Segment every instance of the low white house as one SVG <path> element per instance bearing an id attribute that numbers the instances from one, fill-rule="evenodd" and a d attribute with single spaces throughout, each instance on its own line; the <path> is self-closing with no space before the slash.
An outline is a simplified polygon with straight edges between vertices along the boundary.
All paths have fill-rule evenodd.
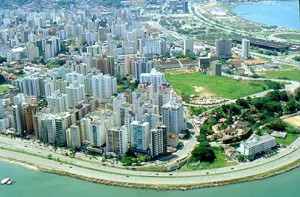
<path id="1" fill-rule="evenodd" d="M 246 141 L 241 142 L 240 145 L 240 153 L 250 158 L 253 158 L 255 155 L 266 151 L 269 150 L 276 145 L 275 139 L 273 136 L 267 135 L 260 136 L 256 135 L 254 135 Z"/>

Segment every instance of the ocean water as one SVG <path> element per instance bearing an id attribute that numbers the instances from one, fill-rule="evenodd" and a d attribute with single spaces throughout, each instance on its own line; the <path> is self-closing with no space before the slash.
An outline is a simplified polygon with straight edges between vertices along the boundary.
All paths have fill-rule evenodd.
<path id="1" fill-rule="evenodd" d="M 300 193 L 300 167 L 287 173 L 262 180 L 217 187 L 197 189 L 196 190 L 180 191 L 162 191 L 127 188 L 118 187 L 92 183 L 68 177 L 61 176 L 35 171 L 10 163 L 0 161 L 0 179 L 7 177 L 14 179 L 16 183 L 10 186 L 6 185 L 0 185 L 0 197 L 57 197 L 67 196 L 76 197 L 95 197 L 99 196 L 104 197 L 183 197 L 248 197 L 298 197 Z"/>
<path id="2" fill-rule="evenodd" d="M 239 4 L 235 9 L 234 7 L 233 12 L 249 20 L 269 25 L 273 25 L 290 29 L 296 30 L 300 30 L 300 23 L 299 4 L 298 0 L 293 0 L 281 1 L 262 1 L 258 3 L 245 3 Z"/>

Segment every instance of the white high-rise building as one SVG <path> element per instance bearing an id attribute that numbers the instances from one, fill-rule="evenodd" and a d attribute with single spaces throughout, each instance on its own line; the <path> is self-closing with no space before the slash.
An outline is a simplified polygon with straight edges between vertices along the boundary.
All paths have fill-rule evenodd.
<path id="1" fill-rule="evenodd" d="M 250 56 L 249 49 L 250 51 L 250 41 L 246 39 L 242 39 L 242 57 L 246 59 L 248 59 Z"/>
<path id="2" fill-rule="evenodd" d="M 110 98 L 113 94 L 117 93 L 117 82 L 115 77 L 111 77 L 110 75 L 104 75 L 101 73 L 97 75 L 93 75 L 91 81 L 92 89 L 92 93 L 95 98 L 99 98 L 104 99 Z"/>
<path id="3" fill-rule="evenodd" d="M 0 99 L 0 119 L 4 118 L 5 114 L 4 111 L 3 102 L 1 98 Z"/>
<path id="4" fill-rule="evenodd" d="M 66 131 L 71 125 L 75 123 L 75 115 L 73 114 L 67 113 L 66 113 L 58 115 L 55 119 L 55 144 L 59 145 L 60 146 L 66 146 L 67 144 L 67 138 Z"/>
<path id="5" fill-rule="evenodd" d="M 182 104 L 174 101 L 170 101 L 162 106 L 162 109 L 163 123 L 167 128 L 167 132 L 169 133 L 173 133 L 177 134 L 181 132 L 184 129 L 186 129 L 186 123 L 183 114 L 183 109 Z"/>
<path id="6" fill-rule="evenodd" d="M 105 125 L 103 120 L 96 120 L 98 119 L 91 121 L 90 128 L 89 137 L 91 145 L 100 147 L 101 146 L 106 142 L 106 136 L 107 130 L 105 129 Z"/>
<path id="7" fill-rule="evenodd" d="M 75 125 L 71 125 L 69 129 L 68 128 L 66 132 L 67 134 L 67 146 L 70 147 L 80 148 L 81 146 L 81 142 L 80 127 Z"/>
<path id="8" fill-rule="evenodd" d="M 87 53 L 91 54 L 92 57 L 96 57 L 94 56 L 99 55 L 102 53 L 101 46 L 97 44 L 90 46 L 87 47 Z"/>
<path id="9" fill-rule="evenodd" d="M 52 95 L 55 91 L 54 90 L 54 81 L 52 79 L 48 78 L 44 81 L 44 84 L 45 96 L 48 97 Z"/>
<path id="10" fill-rule="evenodd" d="M 40 78 L 37 76 L 30 75 L 23 78 L 23 92 L 25 95 L 29 95 L 31 96 L 33 95 L 39 97 L 41 96 L 40 87 Z"/>
<path id="11" fill-rule="evenodd" d="M 130 124 L 131 140 L 131 147 L 135 147 L 133 148 L 138 152 L 144 152 L 144 153 L 148 151 L 150 143 L 150 134 L 149 123 L 147 122 L 134 121 Z"/>
<path id="12" fill-rule="evenodd" d="M 167 53 L 167 49 L 166 40 L 163 38 L 141 38 L 143 39 L 139 39 L 139 51 L 145 55 L 164 55 Z"/>
<path id="13" fill-rule="evenodd" d="M 56 144 L 60 146 L 66 146 L 67 144 L 67 140 L 66 131 L 71 125 L 75 123 L 75 114 L 70 113 L 66 112 L 66 113 L 55 114 L 45 113 L 37 113 L 34 117 L 35 132 L 37 132 L 40 140 L 47 143 Z"/>
<path id="14" fill-rule="evenodd" d="M 68 95 L 66 94 L 59 93 L 59 91 L 56 91 L 55 93 L 50 96 L 47 96 L 46 99 L 49 107 L 51 107 L 53 109 L 54 113 L 65 112 L 67 111 L 69 106 L 68 101 Z"/>
<path id="15" fill-rule="evenodd" d="M 157 72 L 155 68 L 152 68 L 151 72 L 149 73 L 142 73 L 140 76 L 140 83 L 146 83 L 148 82 L 152 84 L 153 92 L 156 93 L 158 89 L 159 86 L 165 83 L 166 83 L 164 75 L 164 73 L 158 72 Z"/>
<path id="16" fill-rule="evenodd" d="M 138 80 L 140 80 L 140 75 L 143 73 L 150 73 L 152 66 L 151 62 L 146 61 L 146 58 L 142 58 L 140 59 L 139 59 L 135 61 L 134 60 L 133 68 L 134 74 L 133 72 L 134 77 Z"/>
<path id="17" fill-rule="evenodd" d="M 26 47 L 26 52 L 27 58 L 31 61 L 37 58 L 39 58 L 39 52 L 38 47 L 37 47 L 33 44 L 29 43 Z"/>
<path id="18" fill-rule="evenodd" d="M 85 75 L 81 74 L 78 73 L 74 71 L 70 73 L 67 73 L 66 75 L 66 79 L 69 84 L 82 84 L 83 86 L 84 82 L 84 76 Z"/>
<path id="19" fill-rule="evenodd" d="M 90 141 L 89 137 L 90 133 L 91 119 L 89 118 L 82 118 L 80 121 L 80 125 L 81 137 L 82 143 L 87 143 L 85 142 Z"/>
<path id="20" fill-rule="evenodd" d="M 68 101 L 69 107 L 74 108 L 77 104 L 78 102 L 83 101 L 84 97 L 84 85 L 79 84 L 75 85 L 71 84 L 65 88 L 67 96 L 68 96 Z"/>

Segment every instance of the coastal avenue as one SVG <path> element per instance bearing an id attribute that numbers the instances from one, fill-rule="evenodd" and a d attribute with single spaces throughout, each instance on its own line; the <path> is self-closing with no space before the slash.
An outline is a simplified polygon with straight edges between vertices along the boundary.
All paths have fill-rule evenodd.
<path id="1" fill-rule="evenodd" d="M 43 150 L 43 151 L 31 144 L 25 143 L 20 140 L 16 140 L 0 136 L 1 147 L 0 156 L 2 159 L 13 160 L 35 166 L 44 171 L 52 172 L 84 179 L 96 182 L 109 183 L 119 185 L 153 188 L 181 189 L 226 183 L 235 182 L 239 180 L 257 179 L 261 175 L 270 175 L 278 171 L 279 168 L 284 167 L 291 164 L 295 165 L 299 165 L 300 155 L 300 138 L 299 138 L 287 148 L 276 155 L 266 159 L 260 159 L 250 163 L 241 164 L 236 166 L 207 170 L 184 172 L 179 171 L 173 172 L 156 172 L 136 171 L 100 165 L 102 163 L 81 160 L 63 156 L 51 151 Z M 47 159 L 47 154 L 52 154 L 52 159 Z M 58 157 L 60 161 L 56 161 Z"/>

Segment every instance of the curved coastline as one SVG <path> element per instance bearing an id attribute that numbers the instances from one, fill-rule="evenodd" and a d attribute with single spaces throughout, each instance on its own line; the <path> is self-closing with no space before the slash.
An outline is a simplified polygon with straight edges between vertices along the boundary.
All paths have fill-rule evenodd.
<path id="1" fill-rule="evenodd" d="M 278 28 L 293 32 L 295 31 L 296 32 L 300 31 L 299 26 L 297 27 L 292 27 L 286 26 L 283 24 L 275 24 L 268 22 L 255 19 L 251 18 L 245 17 L 246 12 L 244 14 L 239 11 L 236 11 L 237 7 L 247 5 L 256 5 L 260 4 L 269 5 L 273 5 L 277 3 L 280 3 L 280 1 L 274 0 L 267 0 L 269 1 L 260 2 L 256 1 L 252 2 L 238 2 L 230 5 L 234 5 L 232 8 L 228 9 L 229 13 L 238 17 L 243 20 L 250 22 L 257 25 L 264 26 L 271 28 L 277 29 Z M 292 0 L 288 0 L 290 1 Z"/>
<path id="2" fill-rule="evenodd" d="M 114 186 L 133 188 L 143 189 L 164 190 L 188 190 L 209 187 L 213 187 L 239 183 L 245 182 L 265 179 L 274 176 L 287 172 L 300 166 L 300 158 L 293 162 L 289 163 L 277 168 L 265 171 L 265 172 L 254 175 L 251 175 L 239 178 L 234 178 L 226 180 L 216 181 L 218 180 L 208 182 L 200 183 L 188 184 L 184 183 L 184 176 L 182 183 L 178 184 L 157 184 L 153 183 L 149 184 L 143 184 L 137 183 L 116 181 L 112 180 L 108 180 L 101 178 L 95 178 L 70 172 L 58 170 L 50 168 L 43 166 L 39 166 L 33 163 L 12 158 L 6 157 L 0 155 L 0 160 L 13 163 L 22 166 L 31 170 L 37 170 L 42 172 L 54 174 L 64 176 L 68 176 L 74 178 L 91 182 L 96 183 Z M 230 171 L 228 175 L 230 177 Z"/>

